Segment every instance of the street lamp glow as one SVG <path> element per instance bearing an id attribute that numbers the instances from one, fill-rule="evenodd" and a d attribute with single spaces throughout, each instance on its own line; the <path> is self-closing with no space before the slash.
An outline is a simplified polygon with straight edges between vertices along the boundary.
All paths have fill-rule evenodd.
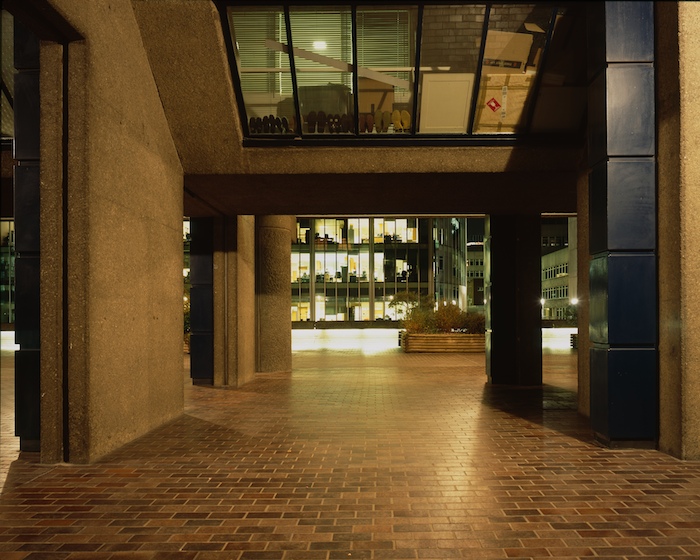
<path id="1" fill-rule="evenodd" d="M 575 297 L 571 299 L 571 304 L 573 305 L 577 305 L 579 302 L 578 298 Z"/>
<path id="2" fill-rule="evenodd" d="M 545 299 L 540 299 L 540 304 L 543 305 L 545 304 Z"/>

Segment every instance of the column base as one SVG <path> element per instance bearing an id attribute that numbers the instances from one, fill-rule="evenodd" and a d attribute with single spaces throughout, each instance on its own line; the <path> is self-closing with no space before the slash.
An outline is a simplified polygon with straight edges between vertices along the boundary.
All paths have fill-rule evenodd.
<path id="1" fill-rule="evenodd" d="M 595 441 L 605 447 L 612 449 L 657 449 L 656 441 L 648 440 L 611 440 L 600 433 L 594 432 L 593 436 Z"/>

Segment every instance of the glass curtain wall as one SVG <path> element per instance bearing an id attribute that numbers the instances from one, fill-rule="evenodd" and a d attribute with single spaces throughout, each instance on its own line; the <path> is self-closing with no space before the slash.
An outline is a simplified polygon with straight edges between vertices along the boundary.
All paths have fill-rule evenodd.
<path id="1" fill-rule="evenodd" d="M 15 320 L 15 263 L 14 240 L 14 220 L 0 220 L 0 323 L 5 324 L 13 324 Z"/>
<path id="2" fill-rule="evenodd" d="M 391 4 L 288 6 L 228 5 L 227 20 L 234 69 L 240 86 L 248 136 L 305 137 L 329 134 L 369 138 L 387 134 L 394 138 L 431 135 L 506 135 L 526 132 L 577 131 L 582 121 L 585 104 L 585 64 L 577 60 L 567 37 L 578 35 L 583 27 L 574 6 L 516 2 L 512 3 Z M 546 98 L 535 106 L 535 88 L 541 88 Z M 567 108 L 565 118 L 552 118 L 557 108 Z"/>
<path id="3" fill-rule="evenodd" d="M 297 238 L 292 250 L 291 263 L 292 293 L 292 321 L 362 321 L 399 320 L 404 309 L 391 305 L 397 293 L 410 292 L 421 295 L 434 295 L 436 283 L 433 262 L 436 255 L 450 265 L 440 276 L 440 292 L 459 302 L 466 310 L 466 270 L 465 219 L 440 219 L 440 228 L 446 228 L 445 242 L 438 245 L 432 238 L 434 219 L 409 217 L 334 218 L 298 218 L 297 223 Z"/>

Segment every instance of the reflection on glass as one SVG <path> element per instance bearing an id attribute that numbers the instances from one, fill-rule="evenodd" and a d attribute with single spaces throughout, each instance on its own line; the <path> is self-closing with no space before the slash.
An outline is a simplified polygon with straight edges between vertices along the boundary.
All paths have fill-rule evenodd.
<path id="1" fill-rule="evenodd" d="M 283 7 L 230 7 L 228 13 L 240 79 L 248 126 L 250 135 L 294 133 L 296 127 L 289 60 L 289 56 L 279 45 L 286 42 L 286 30 Z"/>
<path id="2" fill-rule="evenodd" d="M 583 7 L 569 5 L 565 8 L 560 8 L 557 13 L 545 63 L 541 69 L 542 77 L 532 121 L 530 125 L 530 133 L 575 132 L 580 130 L 584 122 L 587 97 L 586 53 L 584 49 L 576 49 L 574 45 L 585 44 L 586 38 L 585 18 L 582 13 Z"/>
<path id="3" fill-rule="evenodd" d="M 527 124 L 528 107 L 531 101 L 531 91 L 537 74 L 551 15 L 551 7 L 539 6 L 532 4 L 517 4 L 515 5 L 493 5 L 491 10 L 485 48 L 474 129 L 475 133 L 497 134 L 522 132 Z"/>
<path id="4" fill-rule="evenodd" d="M 352 88 L 352 21 L 350 7 L 309 8 L 303 7 L 291 7 L 290 14 L 300 109 L 304 123 L 303 133 L 353 133 L 355 129 L 354 124 Z"/>
<path id="5" fill-rule="evenodd" d="M 415 68 L 415 41 L 417 22 L 417 7 L 387 6 L 360 6 L 357 10 L 357 28 L 359 132 L 366 134 L 411 132 L 413 121 L 411 114 L 413 110 L 413 87 Z"/>
<path id="6" fill-rule="evenodd" d="M 465 134 L 468 129 L 472 95 L 479 54 L 485 11 L 485 5 L 454 5 L 426 6 L 424 10 L 421 47 L 421 87 L 419 101 L 419 133 Z"/>

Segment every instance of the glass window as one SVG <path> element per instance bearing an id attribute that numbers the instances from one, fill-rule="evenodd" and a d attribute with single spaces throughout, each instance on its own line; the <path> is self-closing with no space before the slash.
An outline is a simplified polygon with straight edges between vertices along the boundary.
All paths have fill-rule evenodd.
<path id="1" fill-rule="evenodd" d="M 353 50 L 352 43 L 352 20 L 350 7 L 317 8 L 299 7 L 290 7 L 290 18 L 300 111 L 304 122 L 302 132 L 310 134 L 325 133 L 354 133 L 354 103 L 352 93 Z"/>
<path id="2" fill-rule="evenodd" d="M 385 227 L 383 218 L 375 218 L 373 226 L 374 228 L 374 243 L 384 243 Z"/>
<path id="3" fill-rule="evenodd" d="M 479 55 L 486 5 L 448 5 L 426 6 L 424 10 L 422 32 L 419 119 L 418 133 L 464 134 L 468 131 L 473 88 Z"/>
<path id="4" fill-rule="evenodd" d="M 232 31 L 232 38 L 245 109 L 249 134 L 254 136 L 271 134 L 294 133 L 296 129 L 296 123 L 289 58 L 286 46 L 287 36 L 283 7 L 233 7 L 229 9 L 230 27 Z"/>
<path id="5" fill-rule="evenodd" d="M 7 324 L 15 323 L 15 261 L 14 240 L 15 236 L 14 221 L 10 220 L 0 220 L 0 323 Z"/>
<path id="6" fill-rule="evenodd" d="M 375 282 L 382 283 L 385 281 L 384 270 L 384 252 L 376 252 L 374 255 L 374 278 Z"/>
<path id="7" fill-rule="evenodd" d="M 350 218 L 348 221 L 348 229 L 347 233 L 348 239 L 348 243 L 353 244 L 369 243 L 369 219 L 365 218 Z"/>
<path id="8" fill-rule="evenodd" d="M 586 109 L 585 8 L 569 5 L 559 8 L 543 3 L 442 3 L 390 5 L 365 3 L 352 10 L 351 5 L 303 6 L 280 2 L 278 6 L 227 6 L 227 21 L 231 38 L 229 45 L 240 82 L 240 93 L 248 136 L 257 137 L 273 134 L 281 138 L 302 135 L 347 135 L 367 138 L 385 135 L 397 138 L 417 135 L 509 135 L 526 132 L 580 132 Z"/>
<path id="9" fill-rule="evenodd" d="M 309 219 L 301 219 L 297 221 L 297 243 L 302 244 L 308 244 L 311 240 Z"/>
<path id="10" fill-rule="evenodd" d="M 0 58 L 1 64 L 2 90 L 0 94 L 0 132 L 3 140 L 14 138 L 14 123 L 13 98 L 15 94 L 14 81 L 15 72 L 14 63 L 14 17 L 6 10 L 2 8 L 1 15 L 2 49 Z M 2 322 L 9 322 L 4 315 Z"/>
<path id="11" fill-rule="evenodd" d="M 523 132 L 527 126 L 528 114 L 532 90 L 538 70 L 552 13 L 551 7 L 532 4 L 496 4 L 491 8 L 482 66 L 474 129 L 475 133 L 495 134 Z"/>
<path id="12" fill-rule="evenodd" d="M 359 133 L 364 134 L 400 133 L 411 132 L 412 126 L 413 98 L 416 50 L 415 45 L 417 22 L 417 8 L 408 6 L 400 7 L 360 6 L 357 10 L 357 32 Z"/>

